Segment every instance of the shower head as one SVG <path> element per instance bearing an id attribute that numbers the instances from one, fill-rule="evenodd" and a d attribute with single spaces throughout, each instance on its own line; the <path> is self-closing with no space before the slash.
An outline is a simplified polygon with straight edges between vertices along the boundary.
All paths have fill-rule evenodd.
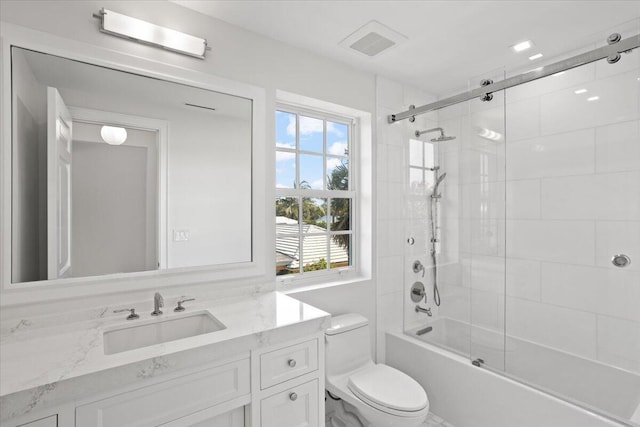
<path id="1" fill-rule="evenodd" d="M 452 140 L 456 138 L 455 136 L 445 136 L 443 128 L 437 127 L 439 128 L 434 128 L 422 131 L 420 131 L 416 130 L 414 134 L 415 134 L 416 137 L 420 137 L 422 135 L 426 133 L 439 131 L 440 132 L 440 136 L 436 138 L 431 139 L 432 142 L 439 142 L 448 141 Z"/>
<path id="2" fill-rule="evenodd" d="M 441 142 L 448 141 L 456 139 L 456 137 L 454 136 L 445 136 L 443 133 L 442 135 L 436 138 L 431 139 L 430 141 L 433 142 Z"/>

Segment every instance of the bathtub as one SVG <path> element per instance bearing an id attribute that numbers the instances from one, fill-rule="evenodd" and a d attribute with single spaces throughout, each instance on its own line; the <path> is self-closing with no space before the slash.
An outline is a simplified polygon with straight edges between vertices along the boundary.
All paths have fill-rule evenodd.
<path id="1" fill-rule="evenodd" d="M 471 329 L 468 324 L 447 318 L 441 318 L 419 328 L 431 326 L 433 330 L 420 336 L 415 335 L 416 329 L 404 333 L 388 333 L 386 337 L 386 363 L 407 373 L 419 381 L 428 392 L 432 411 L 458 427 L 569 427 L 640 426 L 640 375 L 629 372 L 540 345 L 510 337 L 505 340 L 502 334 L 487 329 L 475 327 Z M 485 360 L 484 369 L 472 365 L 468 355 L 471 349 L 473 357 Z M 590 405 L 608 416 L 601 416 L 587 409 Z M 500 373 L 506 369 L 516 381 Z"/>

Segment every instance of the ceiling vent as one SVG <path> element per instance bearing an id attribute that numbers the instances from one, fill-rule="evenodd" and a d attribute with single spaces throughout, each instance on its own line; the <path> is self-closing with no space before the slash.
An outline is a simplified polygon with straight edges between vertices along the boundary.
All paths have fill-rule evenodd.
<path id="1" fill-rule="evenodd" d="M 353 50 L 369 57 L 375 56 L 394 47 L 407 40 L 407 37 L 374 20 L 361 27 L 339 43 L 340 46 Z"/>

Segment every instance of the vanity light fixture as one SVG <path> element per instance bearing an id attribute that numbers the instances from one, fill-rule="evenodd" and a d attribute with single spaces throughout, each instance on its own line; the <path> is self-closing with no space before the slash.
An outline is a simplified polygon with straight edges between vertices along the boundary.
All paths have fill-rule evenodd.
<path id="1" fill-rule="evenodd" d="M 94 17 L 101 19 L 100 31 L 104 33 L 150 45 L 160 47 L 171 51 L 188 55 L 197 58 L 204 59 L 206 51 L 210 49 L 205 39 L 197 37 L 171 29 L 153 24 L 145 21 L 102 8 Z"/>
<path id="2" fill-rule="evenodd" d="M 122 145 L 126 141 L 127 137 L 127 133 L 126 129 L 121 127 L 107 126 L 106 125 L 101 127 L 100 133 L 102 138 L 107 144 L 114 145 Z"/>

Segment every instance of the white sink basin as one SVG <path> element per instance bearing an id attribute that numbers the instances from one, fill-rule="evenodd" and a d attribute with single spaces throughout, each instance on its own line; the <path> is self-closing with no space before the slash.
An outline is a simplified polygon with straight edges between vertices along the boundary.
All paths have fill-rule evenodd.
<path id="1" fill-rule="evenodd" d="M 106 331 L 103 333 L 104 351 L 107 355 L 190 337 L 219 331 L 227 328 L 208 312 L 198 312 L 164 319 L 154 319 L 136 324 L 134 320 L 130 325 Z"/>

